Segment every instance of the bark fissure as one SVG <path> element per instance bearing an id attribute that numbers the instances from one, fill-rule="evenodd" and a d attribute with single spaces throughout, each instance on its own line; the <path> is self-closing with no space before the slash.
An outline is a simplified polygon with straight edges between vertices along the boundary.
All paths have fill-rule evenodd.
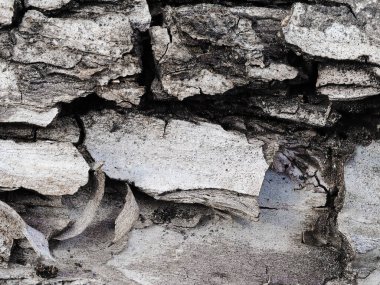
<path id="1" fill-rule="evenodd" d="M 0 214 L 0 279 L 7 284 L 164 284 L 309 284 L 344 285 L 378 281 L 380 269 L 377 254 L 380 249 L 378 183 L 380 82 L 379 6 L 372 0 L 293 1 L 239 0 L 234 1 L 172 0 L 153 1 L 139 0 L 110 1 L 64 0 L 4 0 L 0 7 L 0 199 L 3 209 Z"/>

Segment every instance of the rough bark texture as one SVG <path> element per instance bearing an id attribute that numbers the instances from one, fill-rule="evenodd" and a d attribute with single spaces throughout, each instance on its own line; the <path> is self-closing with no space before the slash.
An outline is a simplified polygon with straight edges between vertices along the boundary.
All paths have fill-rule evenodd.
<path id="1" fill-rule="evenodd" d="M 235 284 L 380 285 L 380 135 L 380 3 L 376 0 L 277 1 L 257 0 L 162 0 L 158 1 L 134 0 L 0 0 L 0 284 Z"/>

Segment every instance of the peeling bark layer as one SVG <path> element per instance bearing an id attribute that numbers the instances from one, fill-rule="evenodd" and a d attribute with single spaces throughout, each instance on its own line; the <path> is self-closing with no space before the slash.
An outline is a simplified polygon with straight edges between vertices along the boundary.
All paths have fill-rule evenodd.
<path id="1" fill-rule="evenodd" d="M 287 43 L 297 46 L 304 52 L 313 56 L 324 57 L 339 60 L 365 60 L 371 63 L 380 64 L 380 44 L 378 38 L 379 32 L 373 28 L 378 24 L 379 16 L 379 7 L 377 1 L 370 1 L 362 0 L 357 3 L 357 10 L 351 11 L 348 6 L 328 7 L 321 5 L 309 5 L 300 3 L 296 3 L 293 7 L 290 17 L 284 21 L 284 25 L 283 32 Z"/>
<path id="2" fill-rule="evenodd" d="M 238 7 L 228 8 L 223 6 L 206 4 L 200 4 L 193 6 L 167 7 L 164 12 L 164 27 L 155 26 L 151 28 L 152 48 L 159 73 L 159 80 L 162 92 L 170 96 L 174 96 L 181 99 L 198 94 L 206 94 L 211 95 L 224 93 L 238 86 L 250 84 L 255 82 L 264 86 L 273 81 L 295 80 L 299 73 L 297 69 L 284 62 L 285 51 L 281 45 L 281 40 L 277 34 L 280 30 L 280 22 L 286 15 L 286 10 L 249 7 Z M 154 90 L 158 98 L 162 97 L 160 90 Z"/>
<path id="3" fill-rule="evenodd" d="M 89 167 L 75 147 L 67 143 L 42 142 L 34 143 L 16 143 L 10 140 L 0 140 L 1 157 L 0 186 L 3 189 L 14 190 L 18 188 L 22 188 L 31 189 L 45 195 L 62 195 L 75 193 L 79 187 L 86 184 L 88 180 L 88 173 Z"/>
<path id="4" fill-rule="evenodd" d="M 251 140 L 249 144 L 247 139 L 239 134 L 224 131 L 220 126 L 207 123 L 196 124 L 178 120 L 171 120 L 166 123 L 162 120 L 134 114 L 120 115 L 113 112 L 109 112 L 101 114 L 93 113 L 83 119 L 87 134 L 84 144 L 93 158 L 98 161 L 105 161 L 104 170 L 110 178 L 127 181 L 133 184 L 144 192 L 158 199 L 173 200 L 178 202 L 197 203 L 212 205 L 220 209 L 240 213 L 245 216 L 255 218 L 258 214 L 254 199 L 247 197 L 248 201 L 244 202 L 243 196 L 257 197 L 268 165 L 264 158 L 261 142 Z M 108 135 L 103 136 L 105 129 Z"/>
<path id="5" fill-rule="evenodd" d="M 331 0 L 326 1 L 262 0 L 159 0 L 96 0 L 1 0 L 0 8 L 0 284 L 237 284 L 378 285 L 380 278 L 379 249 L 379 187 L 378 183 L 380 124 L 380 5 L 377 0 Z"/>

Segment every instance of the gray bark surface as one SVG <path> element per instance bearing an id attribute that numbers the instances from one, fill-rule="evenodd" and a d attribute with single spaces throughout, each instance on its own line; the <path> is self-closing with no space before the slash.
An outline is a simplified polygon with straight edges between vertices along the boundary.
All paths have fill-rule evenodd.
<path id="1" fill-rule="evenodd" d="M 310 285 L 380 285 L 380 280 L 380 130 L 380 4 L 378 0 L 328 0 L 324 1 L 266 0 L 151 0 L 0 0 L 0 285 L 113 284 L 159 285 L 163 284 Z"/>

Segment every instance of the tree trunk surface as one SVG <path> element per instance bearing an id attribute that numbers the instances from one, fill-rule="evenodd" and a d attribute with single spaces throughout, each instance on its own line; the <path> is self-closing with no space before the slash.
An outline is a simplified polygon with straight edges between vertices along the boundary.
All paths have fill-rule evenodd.
<path id="1" fill-rule="evenodd" d="M 183 285 L 204 284 L 265 285 L 273 284 L 296 285 L 380 285 L 380 2 L 376 0 L 272 0 L 0 0 L 0 284 L 72 284 Z"/>

